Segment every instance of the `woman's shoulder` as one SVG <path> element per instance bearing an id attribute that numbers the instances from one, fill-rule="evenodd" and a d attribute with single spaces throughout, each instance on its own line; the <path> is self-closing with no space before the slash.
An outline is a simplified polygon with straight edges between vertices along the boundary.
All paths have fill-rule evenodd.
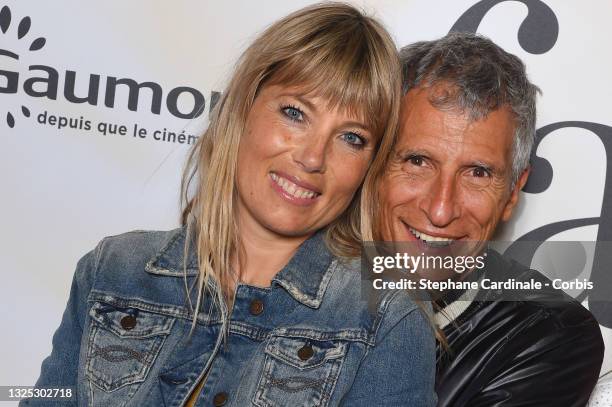
<path id="1" fill-rule="evenodd" d="M 323 303 L 327 309 L 338 314 L 339 319 L 348 322 L 355 319 L 371 333 L 372 339 L 379 336 L 412 313 L 427 313 L 430 307 L 428 303 L 417 301 L 411 297 L 410 293 L 405 290 L 381 290 L 375 289 L 370 275 L 362 268 L 360 259 L 342 259 L 336 258 L 332 263 L 333 273 Z"/>
<path id="2" fill-rule="evenodd" d="M 408 290 L 398 289 L 378 289 L 379 285 L 374 283 L 374 280 L 379 277 L 371 272 L 368 268 L 364 267 L 360 258 L 343 259 L 337 258 L 334 260 L 336 269 L 333 273 L 339 282 L 338 290 L 343 291 L 345 293 L 359 294 L 360 298 L 377 304 L 377 312 L 383 313 L 387 310 L 394 311 L 396 307 L 403 312 L 409 311 L 415 309 L 420 308 L 419 302 L 415 300 Z"/>
<path id="3" fill-rule="evenodd" d="M 106 237 L 101 241 L 96 249 L 98 267 L 116 267 L 129 268 L 142 265 L 152 270 L 162 268 L 176 268 L 182 259 L 185 239 L 185 232 L 184 227 L 166 231 L 157 231 L 137 230 Z"/>
<path id="4" fill-rule="evenodd" d="M 103 239 L 92 253 L 94 260 L 88 263 L 90 265 L 93 283 L 92 291 L 108 293 L 114 293 L 125 296 L 145 296 L 158 289 L 164 290 L 172 284 L 168 281 L 160 281 L 160 276 L 167 276 L 182 277 L 186 271 L 183 265 L 185 236 L 185 228 L 179 228 L 174 230 L 164 231 L 150 231 L 138 230 L 107 237 Z M 191 249 L 188 253 L 190 260 L 187 264 L 187 275 L 194 276 L 197 272 L 197 267 L 195 261 L 195 254 Z"/>
<path id="5" fill-rule="evenodd" d="M 165 231 L 151 230 L 135 230 L 115 235 L 108 236 L 103 238 L 100 243 L 100 249 L 104 251 L 111 251 L 116 254 L 142 252 L 154 253 L 182 238 L 184 239 L 184 228 L 179 228 Z"/>

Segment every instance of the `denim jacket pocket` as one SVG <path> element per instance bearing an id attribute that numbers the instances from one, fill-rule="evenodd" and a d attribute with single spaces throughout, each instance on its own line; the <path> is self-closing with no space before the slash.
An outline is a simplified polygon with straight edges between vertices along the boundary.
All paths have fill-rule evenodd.
<path id="1" fill-rule="evenodd" d="M 310 339 L 298 337 L 272 337 L 266 345 L 264 366 L 253 401 L 255 405 L 262 407 L 296 406 L 327 406 L 337 380 L 347 348 L 347 343 L 342 341 L 314 341 Z"/>
<path id="2" fill-rule="evenodd" d="M 121 308 L 101 302 L 95 302 L 89 313 L 92 321 L 92 325 L 89 337 L 85 370 L 87 376 L 91 382 L 104 391 L 111 392 L 126 386 L 144 381 L 174 323 L 174 318 L 144 311 L 134 308 Z M 130 393 L 134 393 L 135 389 L 131 389 Z"/>

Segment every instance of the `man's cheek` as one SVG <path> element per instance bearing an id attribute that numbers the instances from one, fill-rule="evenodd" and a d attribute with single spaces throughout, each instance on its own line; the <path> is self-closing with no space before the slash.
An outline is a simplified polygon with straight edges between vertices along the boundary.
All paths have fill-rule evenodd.
<path id="1" fill-rule="evenodd" d="M 486 228 L 491 223 L 495 223 L 493 219 L 497 219 L 499 199 L 489 191 L 482 191 L 478 192 L 474 192 L 470 194 L 465 194 L 461 204 L 463 208 L 462 207 L 463 216 L 469 216 L 477 223 L 480 228 Z"/>

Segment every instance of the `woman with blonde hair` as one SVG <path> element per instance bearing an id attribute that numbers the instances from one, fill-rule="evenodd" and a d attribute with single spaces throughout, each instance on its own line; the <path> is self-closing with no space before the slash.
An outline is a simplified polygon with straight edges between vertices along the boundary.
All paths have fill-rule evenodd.
<path id="1" fill-rule="evenodd" d="M 370 167 L 381 168 L 397 128 L 400 93 L 400 69 L 395 47 L 384 27 L 349 5 L 329 3 L 307 7 L 279 20 L 262 33 L 243 54 L 206 130 L 191 154 L 183 183 L 185 202 L 182 228 L 167 232 L 134 232 L 107 238 L 79 261 L 65 315 L 54 337 L 52 354 L 44 361 L 37 387 L 74 386 L 77 405 L 105 406 L 182 405 L 272 406 L 395 405 L 426 406 L 434 405 L 434 340 L 425 314 L 403 293 L 382 293 L 368 303 L 362 295 L 358 265 L 360 218 L 360 187 Z"/>

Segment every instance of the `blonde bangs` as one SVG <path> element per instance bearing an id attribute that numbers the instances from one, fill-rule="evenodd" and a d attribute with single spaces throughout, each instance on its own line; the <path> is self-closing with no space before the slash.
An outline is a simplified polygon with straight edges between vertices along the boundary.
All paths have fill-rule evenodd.
<path id="1" fill-rule="evenodd" d="M 266 73 L 266 80 L 260 84 L 279 84 L 287 86 L 299 86 L 306 92 L 327 100 L 329 109 L 338 109 L 364 122 L 380 138 L 384 132 L 390 112 L 394 105 L 395 87 L 399 72 L 397 68 L 395 49 L 380 49 L 380 44 L 385 42 L 380 38 L 373 39 L 372 36 L 380 36 L 379 32 L 372 32 L 372 27 L 362 25 L 360 21 L 355 21 L 351 30 L 346 27 L 335 27 L 339 34 L 330 33 L 323 26 L 324 40 L 316 47 L 311 43 L 303 47 L 298 43 L 291 44 L 295 49 L 287 58 L 270 67 L 270 71 Z M 302 41 L 312 41 L 312 38 L 303 38 Z M 347 29 L 354 35 L 346 36 Z"/>

